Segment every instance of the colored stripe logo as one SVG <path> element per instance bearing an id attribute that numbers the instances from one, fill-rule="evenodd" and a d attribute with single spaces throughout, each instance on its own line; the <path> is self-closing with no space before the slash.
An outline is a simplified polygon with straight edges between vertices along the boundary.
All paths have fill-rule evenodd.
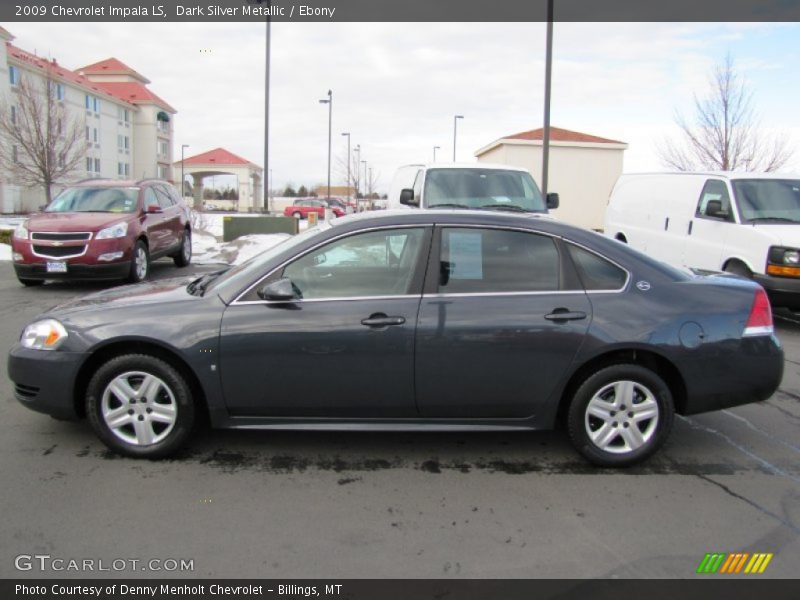
<path id="1" fill-rule="evenodd" d="M 707 553 L 697 568 L 696 573 L 701 574 L 760 574 L 764 572 L 775 554 L 771 553 L 748 553 Z"/>

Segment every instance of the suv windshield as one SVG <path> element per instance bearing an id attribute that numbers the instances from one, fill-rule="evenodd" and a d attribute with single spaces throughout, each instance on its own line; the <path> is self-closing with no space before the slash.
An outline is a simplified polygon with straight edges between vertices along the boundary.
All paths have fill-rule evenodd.
<path id="1" fill-rule="evenodd" d="M 424 197 L 427 208 L 439 206 L 458 206 L 466 208 L 491 208 L 545 212 L 545 207 L 540 191 L 529 173 L 521 171 L 494 169 L 466 168 L 454 168 L 450 169 L 431 169 L 426 173 Z"/>
<path id="2" fill-rule="evenodd" d="M 731 181 L 741 217 L 743 222 L 773 222 L 778 223 L 793 222 L 800 223 L 800 180 L 766 179 L 742 179 Z"/>
<path id="3" fill-rule="evenodd" d="M 137 206 L 138 188 L 80 187 L 65 189 L 44 211 L 49 212 L 103 212 L 126 213 L 134 212 Z"/>

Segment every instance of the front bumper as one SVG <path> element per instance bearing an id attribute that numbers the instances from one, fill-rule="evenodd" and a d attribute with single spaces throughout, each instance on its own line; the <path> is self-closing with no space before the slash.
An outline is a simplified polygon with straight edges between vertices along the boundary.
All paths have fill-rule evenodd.
<path id="1" fill-rule="evenodd" d="M 131 268 L 130 260 L 105 264 L 86 264 L 67 262 L 67 273 L 53 273 L 47 272 L 45 263 L 15 263 L 14 267 L 18 278 L 36 280 L 115 280 L 124 279 L 129 275 Z"/>
<path id="2" fill-rule="evenodd" d="M 29 409 L 48 414 L 59 419 L 75 419 L 79 417 L 74 400 L 75 383 L 79 369 L 86 355 L 82 353 L 35 350 L 24 348 L 17 343 L 10 351 L 7 364 L 9 377 L 14 384 L 15 396 L 18 401 Z"/>
<path id="3" fill-rule="evenodd" d="M 753 275 L 753 279 L 758 283 L 766 290 L 772 304 L 776 307 L 783 307 L 792 310 L 800 310 L 800 278 L 784 277 L 780 277 L 758 273 Z"/>

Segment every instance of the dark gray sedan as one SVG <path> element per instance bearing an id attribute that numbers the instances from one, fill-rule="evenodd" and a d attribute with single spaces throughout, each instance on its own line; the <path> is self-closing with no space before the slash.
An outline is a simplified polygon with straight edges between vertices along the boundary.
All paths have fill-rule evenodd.
<path id="1" fill-rule="evenodd" d="M 27 327 L 10 354 L 8 368 L 20 403 L 60 419 L 87 417 L 102 442 L 122 454 L 140 457 L 165 457 L 184 443 L 200 410 L 208 413 L 213 426 L 227 428 L 461 431 L 550 429 L 562 423 L 578 451 L 595 465 L 626 466 L 650 456 L 667 438 L 675 414 L 692 414 L 768 399 L 782 378 L 783 352 L 773 332 L 771 310 L 764 291 L 753 282 L 727 275 L 696 275 L 674 269 L 604 237 L 541 216 L 438 210 L 361 214 L 304 232 L 239 266 L 192 280 L 167 280 L 99 292 L 52 309 Z"/>

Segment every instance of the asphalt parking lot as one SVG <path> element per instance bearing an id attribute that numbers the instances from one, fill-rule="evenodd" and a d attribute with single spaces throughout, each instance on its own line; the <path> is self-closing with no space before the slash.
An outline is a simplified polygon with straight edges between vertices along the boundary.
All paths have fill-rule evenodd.
<path id="1" fill-rule="evenodd" d="M 107 452 L 85 422 L 66 423 L 26 410 L 17 403 L 4 370 L 0 380 L 0 461 L 2 476 L 0 577 L 103 576 L 110 573 L 16 571 L 13 560 L 20 554 L 44 554 L 66 559 L 193 559 L 195 569 L 189 573 L 128 570 L 110 575 L 291 578 L 414 577 L 524 578 L 535 577 L 691 577 L 706 552 L 769 552 L 775 555 L 763 577 L 797 577 L 800 552 L 800 321 L 788 315 L 777 319 L 778 334 L 786 349 L 786 371 L 780 391 L 766 402 L 677 420 L 667 445 L 644 466 L 620 472 L 597 470 L 581 460 L 561 432 L 498 434 L 401 434 L 201 431 L 176 459 L 158 462 L 125 459 Z M 27 290 L 17 283 L 10 263 L 0 263 L 0 348 L 5 356 L 26 322 L 55 303 L 104 287 L 96 284 L 52 284 Z M 178 275 L 169 261 L 154 264 L 154 278 Z"/>

